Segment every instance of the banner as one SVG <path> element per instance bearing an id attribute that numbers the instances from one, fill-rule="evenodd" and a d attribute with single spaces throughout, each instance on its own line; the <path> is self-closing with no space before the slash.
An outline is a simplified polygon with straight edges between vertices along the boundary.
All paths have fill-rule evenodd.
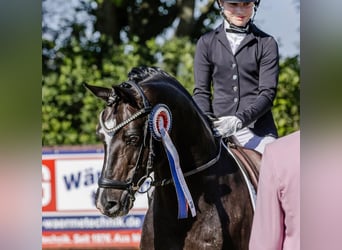
<path id="1" fill-rule="evenodd" d="M 102 215 L 95 207 L 95 196 L 97 188 L 97 183 L 101 173 L 103 161 L 103 152 L 96 149 L 86 150 L 77 150 L 70 148 L 66 150 L 43 151 L 42 158 L 42 245 L 43 249 L 52 248 L 85 248 L 108 247 L 113 249 L 134 248 L 139 248 L 141 233 L 141 229 L 148 204 L 147 198 L 147 194 L 137 194 L 134 206 L 128 215 L 122 217 L 110 218 Z"/>

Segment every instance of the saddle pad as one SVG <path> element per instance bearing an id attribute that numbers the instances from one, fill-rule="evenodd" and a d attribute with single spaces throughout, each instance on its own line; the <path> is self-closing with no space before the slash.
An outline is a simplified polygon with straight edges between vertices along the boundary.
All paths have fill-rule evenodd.
<path id="1" fill-rule="evenodd" d="M 254 150 L 244 148 L 231 142 L 226 143 L 222 142 L 223 145 L 234 159 L 239 167 L 241 171 L 246 182 L 251 199 L 253 210 L 255 209 L 256 197 L 258 179 L 261 159 L 261 154 Z"/>
<path id="2" fill-rule="evenodd" d="M 260 166 L 261 160 L 261 154 L 258 152 L 254 150 L 245 148 L 244 147 L 229 143 L 228 145 L 232 152 L 236 157 L 236 158 L 242 166 L 247 173 L 250 180 L 252 184 L 256 191 L 257 191 L 257 186 L 259 175 Z"/>

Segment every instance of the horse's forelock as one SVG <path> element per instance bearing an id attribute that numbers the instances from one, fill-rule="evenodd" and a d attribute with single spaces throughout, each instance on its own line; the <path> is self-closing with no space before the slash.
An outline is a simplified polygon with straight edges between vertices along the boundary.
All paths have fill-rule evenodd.
<path id="1" fill-rule="evenodd" d="M 118 102 L 120 98 L 116 93 L 115 90 L 114 85 L 112 88 L 112 91 L 109 95 L 107 99 L 107 106 L 112 106 L 113 104 Z"/>

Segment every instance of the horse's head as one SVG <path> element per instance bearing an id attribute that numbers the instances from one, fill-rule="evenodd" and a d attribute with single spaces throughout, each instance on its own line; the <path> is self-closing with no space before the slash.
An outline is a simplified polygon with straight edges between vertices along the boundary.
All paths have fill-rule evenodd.
<path id="1" fill-rule="evenodd" d="M 120 216 L 127 214 L 133 205 L 135 193 L 149 175 L 150 168 L 148 165 L 149 152 L 148 148 L 150 135 L 147 132 L 148 128 L 146 115 L 150 112 L 150 107 L 141 90 L 135 83 L 127 82 L 109 89 L 108 88 L 92 86 L 85 84 L 86 87 L 98 97 L 106 101 L 107 106 L 100 114 L 96 132 L 98 136 L 104 144 L 104 160 L 102 172 L 98 184 L 98 188 L 96 198 L 96 207 L 104 214 L 111 217 Z"/>
<path id="2" fill-rule="evenodd" d="M 86 87 L 98 97 L 106 101 L 107 107 L 100 113 L 97 133 L 104 145 L 105 157 L 96 198 L 96 206 L 104 214 L 111 217 L 126 215 L 133 206 L 134 195 L 145 180 L 150 177 L 151 172 L 154 172 L 155 179 L 154 186 L 172 177 L 170 170 L 166 165 L 168 161 L 161 142 L 155 142 L 155 128 L 160 127 L 159 123 L 155 124 L 153 118 L 161 104 L 166 105 L 172 115 L 172 120 L 167 118 L 168 122 L 174 124 L 170 136 L 177 150 L 181 153 L 179 157 L 184 172 L 192 171 L 195 166 L 200 166 L 218 154 L 215 148 L 215 142 L 208 124 L 203 117 L 189 94 L 179 82 L 163 71 L 148 67 L 134 68 L 129 74 L 129 81 L 123 83 L 110 89 L 108 88 L 86 85 Z"/>

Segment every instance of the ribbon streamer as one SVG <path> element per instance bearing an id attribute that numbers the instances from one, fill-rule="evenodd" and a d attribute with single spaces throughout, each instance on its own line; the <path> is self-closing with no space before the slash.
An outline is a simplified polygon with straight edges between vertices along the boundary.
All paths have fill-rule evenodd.
<path id="1" fill-rule="evenodd" d="M 168 133 L 164 128 L 162 119 L 158 120 L 162 142 L 168 158 L 172 176 L 174 183 L 176 191 L 178 203 L 178 218 L 180 219 L 188 217 L 188 209 L 189 207 L 193 218 L 196 216 L 196 212 L 194 204 L 189 190 L 184 178 L 184 176 L 180 167 L 179 158 L 178 153 Z"/>

